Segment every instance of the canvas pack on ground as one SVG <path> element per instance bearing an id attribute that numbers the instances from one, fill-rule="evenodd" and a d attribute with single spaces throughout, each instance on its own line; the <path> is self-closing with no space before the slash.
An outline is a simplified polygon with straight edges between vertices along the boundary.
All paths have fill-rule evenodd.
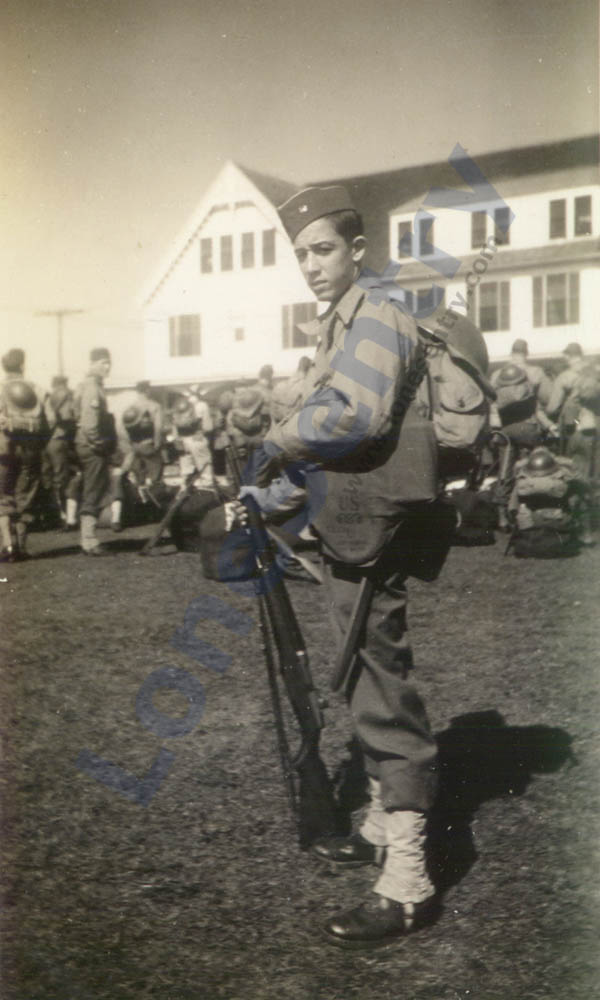
<path id="1" fill-rule="evenodd" d="M 572 554 L 577 550 L 579 522 L 585 503 L 585 484 L 579 479 L 571 459 L 555 457 L 547 448 L 536 448 L 528 458 L 515 463 L 515 484 L 509 507 L 514 524 L 512 547 L 515 555 L 522 557 L 553 558 Z"/>
<path id="2" fill-rule="evenodd" d="M 46 422 L 41 398 L 34 385 L 24 379 L 9 379 L 3 383 L 0 392 L 0 411 L 2 415 L 2 429 L 11 436 L 18 437 L 22 436 L 33 437 L 41 435 L 46 430 Z"/>

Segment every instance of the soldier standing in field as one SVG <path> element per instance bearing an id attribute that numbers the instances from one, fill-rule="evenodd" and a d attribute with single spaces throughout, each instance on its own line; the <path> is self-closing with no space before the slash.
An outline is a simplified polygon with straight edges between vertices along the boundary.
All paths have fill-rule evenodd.
<path id="1" fill-rule="evenodd" d="M 85 555 L 92 556 L 107 555 L 107 550 L 100 545 L 96 532 L 98 519 L 103 501 L 109 491 L 110 483 L 109 463 L 111 454 L 116 448 L 116 436 L 114 418 L 109 412 L 103 383 L 111 368 L 111 353 L 105 348 L 95 348 L 90 353 L 90 368 L 87 376 L 77 393 L 77 428 L 75 441 L 77 454 L 82 472 L 82 491 L 80 513 L 80 544 Z"/>
<path id="2" fill-rule="evenodd" d="M 284 471 L 302 469 L 308 495 L 310 521 L 321 546 L 326 594 L 338 643 L 344 640 L 359 591 L 366 580 L 373 588 L 354 667 L 344 689 L 369 776 L 370 804 L 360 831 L 346 838 L 331 837 L 314 845 L 319 858 L 343 868 L 364 864 L 382 864 L 371 898 L 329 920 L 324 929 L 325 940 L 343 947 L 360 948 L 384 943 L 433 919 L 436 897 L 425 862 L 425 826 L 436 791 L 436 746 L 421 698 L 411 680 L 412 657 L 407 635 L 406 584 L 412 519 L 426 515 L 437 493 L 436 441 L 425 401 L 415 398 L 420 384 L 424 387 L 425 357 L 414 320 L 394 306 L 381 288 L 360 272 L 366 245 L 361 220 L 343 187 L 305 189 L 279 208 L 302 273 L 318 301 L 328 304 L 324 313 L 303 328 L 320 339 L 301 407 L 268 431 L 255 487 L 241 489 L 254 495 L 259 505 L 268 506 L 268 484 Z"/>
<path id="3" fill-rule="evenodd" d="M 0 562 L 14 562 L 27 558 L 26 541 L 28 528 L 34 517 L 33 508 L 40 485 L 42 452 L 48 437 L 48 426 L 43 407 L 43 392 L 24 377 L 25 355 L 21 349 L 11 349 L 2 358 L 2 366 L 5 376 L 0 388 Z"/>

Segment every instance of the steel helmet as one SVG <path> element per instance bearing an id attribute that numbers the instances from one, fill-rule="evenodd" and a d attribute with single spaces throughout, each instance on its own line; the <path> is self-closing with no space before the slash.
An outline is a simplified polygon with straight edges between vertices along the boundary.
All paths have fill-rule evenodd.
<path id="1" fill-rule="evenodd" d="M 123 413 L 122 419 L 125 427 L 129 427 L 133 426 L 139 422 L 141 417 L 141 412 L 137 406 L 129 406 Z"/>
<path id="2" fill-rule="evenodd" d="M 32 410 L 37 406 L 38 402 L 37 396 L 32 386 L 27 382 L 20 380 L 10 380 L 7 384 L 7 395 L 10 402 L 16 409 L 26 411 Z"/>
<path id="3" fill-rule="evenodd" d="M 554 455 L 546 447 L 539 447 L 533 450 L 527 461 L 525 466 L 526 470 L 530 475 L 537 476 L 543 476 L 555 471 L 558 466 Z"/>
<path id="4" fill-rule="evenodd" d="M 176 404 L 173 411 L 173 418 L 174 422 L 177 427 L 185 427 L 194 423 L 197 419 L 194 407 L 190 400 L 182 397 Z"/>
<path id="5" fill-rule="evenodd" d="M 510 386 L 519 384 L 527 380 L 527 374 L 522 368 L 514 364 L 507 364 L 503 366 L 498 375 L 497 386 L 500 387 Z"/>

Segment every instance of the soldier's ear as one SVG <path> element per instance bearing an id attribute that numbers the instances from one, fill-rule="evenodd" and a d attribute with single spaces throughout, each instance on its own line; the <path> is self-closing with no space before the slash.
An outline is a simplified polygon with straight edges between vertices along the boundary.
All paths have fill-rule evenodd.
<path id="1" fill-rule="evenodd" d="M 364 256 L 366 249 L 366 245 L 367 245 L 365 237 L 361 235 L 354 238 L 351 247 L 352 259 L 356 264 L 360 264 Z"/>

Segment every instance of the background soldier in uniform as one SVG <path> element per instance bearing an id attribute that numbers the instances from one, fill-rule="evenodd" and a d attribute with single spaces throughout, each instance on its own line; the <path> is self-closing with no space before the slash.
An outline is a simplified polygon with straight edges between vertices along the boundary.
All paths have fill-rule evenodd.
<path id="1" fill-rule="evenodd" d="M 102 502 L 110 486 L 109 459 L 116 446 L 114 418 L 109 414 L 103 380 L 110 373 L 111 363 L 110 352 L 104 348 L 95 348 L 90 353 L 90 369 L 84 383 L 79 387 L 77 405 L 78 414 L 76 437 L 76 449 L 82 472 L 82 496 L 80 512 L 80 542 L 84 553 L 91 556 L 105 555 L 107 551 L 100 546 L 96 532 L 96 528 Z"/>
<path id="2" fill-rule="evenodd" d="M 29 524 L 33 521 L 33 507 L 40 484 L 42 451 L 47 439 L 47 423 L 43 407 L 43 394 L 38 387 L 24 379 L 25 353 L 20 349 L 11 349 L 2 358 L 2 366 L 6 376 L 0 388 L 0 516 L 1 560 L 13 562 L 27 557 L 26 538 Z"/>
<path id="3" fill-rule="evenodd" d="M 401 539 L 416 513 L 422 515 L 437 494 L 436 446 L 432 424 L 414 398 L 425 371 L 425 358 L 414 321 L 393 305 L 381 289 L 360 272 L 366 244 L 360 220 L 345 189 L 337 187 L 302 190 L 279 209 L 304 277 L 318 299 L 330 305 L 309 327 L 321 337 L 303 404 L 292 416 L 269 429 L 263 450 L 268 457 L 250 491 L 260 504 L 268 502 L 266 485 L 292 462 L 304 466 L 313 528 L 321 541 L 327 597 L 339 644 L 346 635 L 357 596 L 367 583 L 373 588 L 354 667 L 344 690 L 363 752 L 370 785 L 371 804 L 359 834 L 322 841 L 315 848 L 320 858 L 344 867 L 385 861 L 369 901 L 330 920 L 324 930 L 327 941 L 346 947 L 364 947 L 382 943 L 429 920 L 434 912 L 434 890 L 425 866 L 425 823 L 436 791 L 436 747 L 421 698 L 408 676 L 413 661 L 406 633 L 407 546 Z"/>

